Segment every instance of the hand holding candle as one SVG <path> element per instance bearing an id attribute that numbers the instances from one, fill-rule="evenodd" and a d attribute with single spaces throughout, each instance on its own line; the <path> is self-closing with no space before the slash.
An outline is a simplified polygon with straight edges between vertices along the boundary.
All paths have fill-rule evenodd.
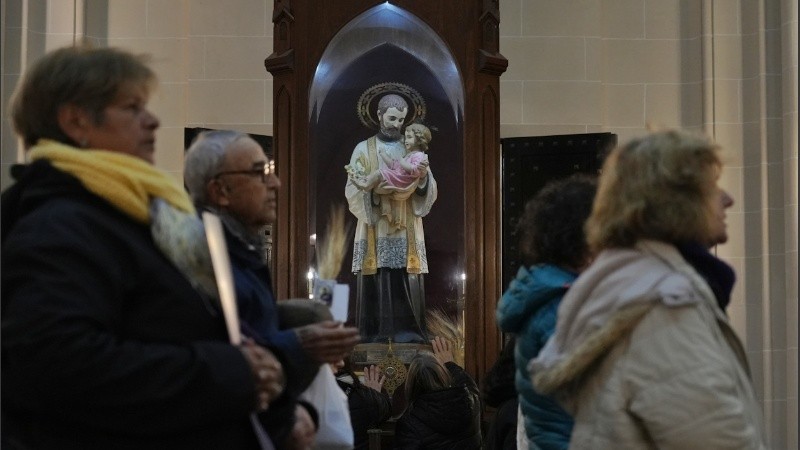
<path id="1" fill-rule="evenodd" d="M 266 349 L 257 345 L 250 340 L 246 340 L 240 348 L 252 370 L 256 386 L 257 398 L 257 408 L 259 411 L 266 410 L 271 402 L 281 395 L 285 386 L 285 376 L 282 366 L 273 353 Z"/>

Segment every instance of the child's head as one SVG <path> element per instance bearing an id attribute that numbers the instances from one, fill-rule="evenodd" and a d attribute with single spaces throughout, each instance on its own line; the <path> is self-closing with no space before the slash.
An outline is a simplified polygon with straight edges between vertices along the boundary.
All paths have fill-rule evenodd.
<path id="1" fill-rule="evenodd" d="M 404 143 L 406 150 L 411 150 L 413 149 L 425 152 L 428 150 L 428 146 L 431 139 L 431 133 L 429 128 L 424 125 L 417 123 L 409 124 L 405 129 L 405 134 Z"/>

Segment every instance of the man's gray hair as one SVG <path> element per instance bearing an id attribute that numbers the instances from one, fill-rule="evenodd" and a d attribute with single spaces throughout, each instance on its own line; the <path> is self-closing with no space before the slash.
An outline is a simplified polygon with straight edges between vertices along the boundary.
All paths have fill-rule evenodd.
<path id="1" fill-rule="evenodd" d="M 184 166 L 184 182 L 196 208 L 202 209 L 208 206 L 214 206 L 208 204 L 207 191 L 208 184 L 220 170 L 223 164 L 226 151 L 233 143 L 241 139 L 249 137 L 246 133 L 230 130 L 215 130 L 203 132 L 197 136 L 187 151 Z"/>
<path id="2" fill-rule="evenodd" d="M 396 94 L 387 94 L 380 99 L 378 105 L 378 116 L 383 115 L 388 109 L 393 107 L 400 111 L 404 111 L 408 108 L 408 104 L 405 99 L 401 96 Z"/>

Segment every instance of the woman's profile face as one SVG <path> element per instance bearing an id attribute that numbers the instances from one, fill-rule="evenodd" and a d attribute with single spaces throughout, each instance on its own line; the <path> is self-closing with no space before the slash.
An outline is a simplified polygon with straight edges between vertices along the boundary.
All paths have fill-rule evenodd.
<path id="1" fill-rule="evenodd" d="M 710 234 L 710 239 L 709 246 L 720 244 L 727 242 L 728 238 L 726 227 L 726 209 L 734 204 L 733 198 L 723 189 L 716 183 L 710 203 L 711 213 L 710 217 L 711 223 L 709 228 Z"/>
<path id="2" fill-rule="evenodd" d="M 85 143 L 87 148 L 99 149 L 128 154 L 142 159 L 153 164 L 155 147 L 155 132 L 159 125 L 159 119 L 147 109 L 148 93 L 145 86 L 123 85 L 116 97 L 103 111 L 102 123 L 97 124 L 90 120 L 86 128 Z"/>

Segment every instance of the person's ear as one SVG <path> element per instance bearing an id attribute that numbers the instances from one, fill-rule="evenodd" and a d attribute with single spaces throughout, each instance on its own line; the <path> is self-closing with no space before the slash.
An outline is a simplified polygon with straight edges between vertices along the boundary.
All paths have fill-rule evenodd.
<path id="1" fill-rule="evenodd" d="M 87 142 L 90 122 L 91 120 L 87 111 L 73 104 L 66 104 L 59 107 L 57 113 L 57 121 L 60 128 L 72 141 L 82 147 L 84 147 L 89 143 Z"/>
<path id="2" fill-rule="evenodd" d="M 216 207 L 222 207 L 230 204 L 229 189 L 227 186 L 220 182 L 218 178 L 214 178 L 209 181 L 206 187 L 207 196 L 211 204 Z"/>

